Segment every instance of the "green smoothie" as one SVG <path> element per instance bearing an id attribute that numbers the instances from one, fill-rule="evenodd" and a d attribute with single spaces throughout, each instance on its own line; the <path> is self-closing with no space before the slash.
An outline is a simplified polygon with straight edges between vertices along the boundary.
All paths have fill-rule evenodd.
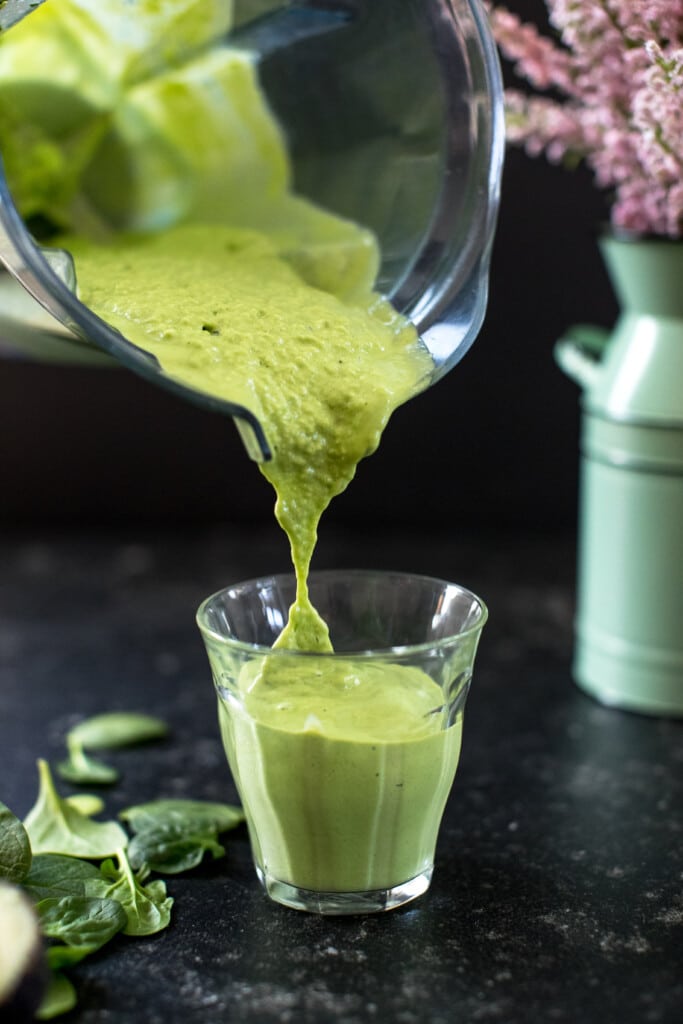
<path id="1" fill-rule="evenodd" d="M 308 282 L 277 241 L 263 233 L 219 225 L 188 224 L 140 238 L 122 238 L 103 246 L 74 236 L 61 241 L 74 255 L 82 301 L 138 345 L 154 353 L 167 373 L 195 386 L 240 401 L 260 417 L 273 451 L 273 459 L 260 467 L 277 492 L 276 515 L 289 538 L 298 581 L 297 599 L 278 645 L 307 650 L 330 650 L 326 627 L 308 602 L 306 580 L 321 515 L 333 497 L 347 486 L 360 459 L 375 449 L 392 410 L 424 384 L 432 360 L 419 343 L 412 328 L 381 298 L 367 289 L 353 303 Z"/>
<path id="2" fill-rule="evenodd" d="M 372 290 L 380 259 L 373 234 L 295 194 L 285 139 L 260 87 L 256 58 L 224 43 L 234 17 L 249 14 L 249 6 L 216 0 L 49 0 L 0 39 L 0 142 L 11 186 L 22 214 L 71 231 L 50 243 L 68 249 L 75 257 L 79 297 L 133 342 L 155 354 L 168 375 L 249 408 L 262 423 L 274 456 L 262 469 L 277 491 L 276 516 L 289 537 L 298 583 L 297 599 L 279 645 L 302 649 L 329 650 L 326 627 L 309 604 L 306 582 L 319 520 L 330 500 L 347 486 L 360 459 L 374 450 L 393 409 L 428 384 L 434 366 L 411 326 Z"/>
<path id="3" fill-rule="evenodd" d="M 167 375 L 250 408 L 264 427 L 274 457 L 260 469 L 276 490 L 276 516 L 288 536 L 297 579 L 297 597 L 276 646 L 297 651 L 332 652 L 327 627 L 310 603 L 306 583 L 321 513 L 352 479 L 359 461 L 374 450 L 393 410 L 430 383 L 434 364 L 413 329 L 373 288 L 380 256 L 371 233 L 295 195 L 285 141 L 260 88 L 255 59 L 221 42 L 230 24 L 231 4 L 212 0 L 49 0 L 0 40 L 0 137 L 10 179 L 24 215 L 50 221 L 65 234 L 50 241 L 73 253 L 80 299 L 133 343 L 155 354 Z M 445 730 L 437 712 L 444 699 L 438 686 L 419 670 L 320 657 L 283 670 L 270 658 L 266 672 L 238 682 L 238 693 L 222 697 L 220 713 L 228 757 L 243 799 L 257 860 L 267 874 L 301 888 L 342 891 L 384 888 L 404 882 L 431 866 L 439 822 L 459 757 L 460 723 Z"/>
<path id="4" fill-rule="evenodd" d="M 269 659 L 263 666 L 253 662 L 240 677 L 240 696 L 226 695 L 219 704 L 221 728 L 230 766 L 242 798 L 257 865 L 267 879 L 318 892 L 359 892 L 392 888 L 431 870 L 439 825 L 458 762 L 462 723 L 461 716 L 449 729 L 443 729 L 443 691 L 419 669 L 367 661 L 311 657 L 307 659 Z"/>

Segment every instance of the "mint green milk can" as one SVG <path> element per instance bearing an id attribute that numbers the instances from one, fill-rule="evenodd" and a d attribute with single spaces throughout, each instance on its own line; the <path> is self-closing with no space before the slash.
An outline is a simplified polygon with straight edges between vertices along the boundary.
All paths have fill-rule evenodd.
<path id="1" fill-rule="evenodd" d="M 555 346 L 558 364 L 583 388 L 576 630 L 573 674 L 578 685 L 605 704 L 657 715 L 683 715 L 683 242 L 604 239 L 601 248 L 622 312 L 612 334 L 596 328 L 576 328 Z"/>

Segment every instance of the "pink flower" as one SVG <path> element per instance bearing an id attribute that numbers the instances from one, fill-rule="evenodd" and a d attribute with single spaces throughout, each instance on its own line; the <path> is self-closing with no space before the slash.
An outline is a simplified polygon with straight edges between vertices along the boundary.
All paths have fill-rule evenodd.
<path id="1" fill-rule="evenodd" d="M 512 62 L 515 72 L 532 86 L 529 96 L 515 89 L 506 92 L 508 139 L 513 144 L 522 145 L 531 156 L 543 154 L 550 160 L 586 161 L 593 171 L 597 185 L 610 191 L 612 225 L 632 231 L 681 238 L 683 231 L 683 0 L 546 0 L 550 26 L 556 38 L 546 37 L 506 8 L 487 4 L 492 28 L 502 55 Z"/>

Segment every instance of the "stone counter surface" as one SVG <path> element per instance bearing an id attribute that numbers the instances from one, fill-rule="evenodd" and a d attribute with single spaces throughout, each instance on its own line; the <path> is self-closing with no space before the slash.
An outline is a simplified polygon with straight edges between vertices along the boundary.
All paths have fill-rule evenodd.
<path id="1" fill-rule="evenodd" d="M 594 1024 L 679 1024 L 683 1017 L 683 723 L 609 710 L 583 695 L 570 681 L 574 559 L 572 541 L 503 536 L 417 539 L 387 532 L 381 536 L 324 536 L 315 565 L 407 569 L 451 578 L 480 593 L 490 608 L 467 710 L 461 763 L 442 827 L 432 888 L 424 898 L 396 912 L 362 918 L 319 918 L 274 905 L 263 896 L 254 874 L 244 827 L 226 836 L 227 856 L 167 882 L 176 904 L 171 928 L 149 939 L 120 939 L 70 973 L 80 994 L 79 1008 L 63 1020 L 68 1023 L 215 1024 L 219 1022 L 329 1024 L 482 1022 Z M 233 527 L 195 537 L 6 535 L 0 542 L 0 798 L 23 817 L 36 797 L 36 757 L 60 758 L 66 729 L 81 717 L 111 709 L 142 710 L 164 717 L 173 731 L 167 742 L 110 754 L 124 778 L 104 794 L 111 814 L 130 804 L 162 796 L 236 800 L 219 738 L 209 670 L 193 616 L 200 599 L 229 582 L 287 568 L 287 553 L 279 535 Z"/>

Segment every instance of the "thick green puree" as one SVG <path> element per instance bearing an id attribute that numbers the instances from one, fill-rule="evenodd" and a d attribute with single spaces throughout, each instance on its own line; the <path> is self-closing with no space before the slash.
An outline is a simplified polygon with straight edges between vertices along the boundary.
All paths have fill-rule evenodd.
<path id="1" fill-rule="evenodd" d="M 0 141 L 11 185 L 24 216 L 47 219 L 65 234 L 59 243 L 74 254 L 81 300 L 138 346 L 156 354 L 166 374 L 250 408 L 260 419 L 274 455 L 261 469 L 276 491 L 276 516 L 289 537 L 298 586 L 296 601 L 276 646 L 295 651 L 331 652 L 327 628 L 309 602 L 306 583 L 321 513 L 352 478 L 359 460 L 374 450 L 393 410 L 429 383 L 433 363 L 409 324 L 372 290 L 378 263 L 377 245 L 367 230 L 317 208 L 293 193 L 286 145 L 259 87 L 254 59 L 221 43 L 231 23 L 231 4 L 224 0 L 49 0 L 0 40 Z M 240 677 L 231 695 L 222 695 L 221 722 L 228 756 L 247 812 L 257 862 L 267 874 L 300 887 L 343 891 L 395 886 L 431 866 L 438 825 L 459 757 L 460 723 L 444 731 L 437 712 L 443 700 L 439 687 L 418 670 L 322 656 L 293 656 L 285 649 Z"/>
<path id="2" fill-rule="evenodd" d="M 431 869 L 439 824 L 454 777 L 460 750 L 462 719 L 444 730 L 439 711 L 443 703 L 442 690 L 419 669 L 353 660 L 287 657 L 269 662 L 264 673 L 252 664 L 241 680 L 241 699 L 228 698 L 219 704 L 222 734 L 232 772 L 240 790 L 258 865 L 266 876 L 308 890 L 357 892 L 390 888 Z"/>
<path id="3" fill-rule="evenodd" d="M 367 286 L 351 302 L 309 283 L 276 241 L 263 233 L 217 225 L 190 224 L 140 239 L 120 239 L 104 247 L 78 238 L 63 240 L 76 259 L 80 295 L 83 301 L 135 343 L 155 354 L 167 373 L 197 387 L 243 403 L 259 416 L 273 451 L 273 459 L 260 467 L 277 491 L 276 516 L 289 537 L 298 580 L 298 598 L 278 644 L 304 650 L 330 650 L 326 628 L 307 601 L 306 580 L 320 516 L 332 498 L 347 486 L 360 459 L 375 449 L 392 410 L 424 384 L 432 361 L 419 345 L 413 329 Z M 365 255 L 361 237 L 358 252 Z"/>
<path id="4" fill-rule="evenodd" d="M 132 341 L 155 354 L 168 374 L 250 408 L 261 421 L 275 457 L 262 469 L 277 491 L 277 517 L 289 536 L 299 586 L 297 600 L 281 645 L 316 650 L 330 649 L 326 629 L 307 602 L 306 581 L 320 516 L 332 497 L 346 487 L 359 460 L 374 449 L 393 409 L 427 384 L 434 367 L 411 326 L 372 290 L 379 260 L 376 242 L 368 231 L 294 194 L 285 140 L 261 90 L 254 57 L 222 42 L 236 17 L 253 16 L 253 4 L 218 0 L 49 0 L 0 39 L 0 144 L 12 190 L 25 217 L 43 217 L 69 232 L 59 242 L 75 256 L 79 295 L 85 303 Z"/>

